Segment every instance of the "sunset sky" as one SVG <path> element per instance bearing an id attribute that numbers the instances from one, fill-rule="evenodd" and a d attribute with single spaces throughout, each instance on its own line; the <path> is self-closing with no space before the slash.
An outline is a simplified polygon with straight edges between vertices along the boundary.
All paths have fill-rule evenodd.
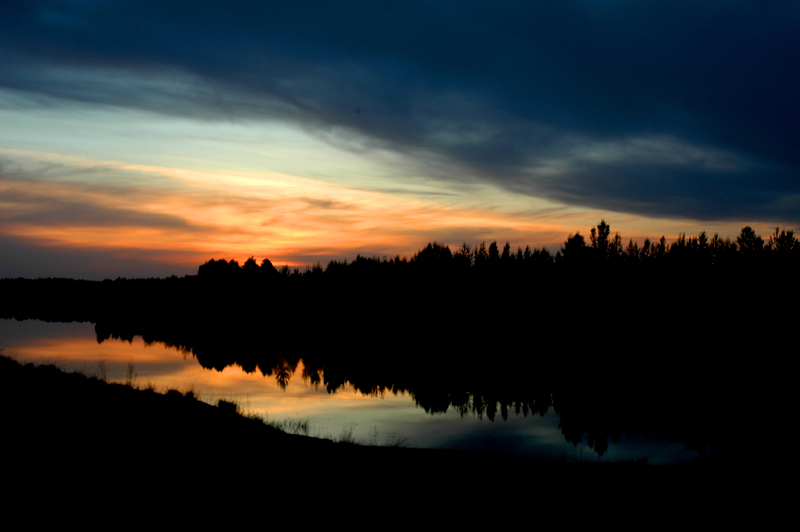
<path id="1" fill-rule="evenodd" d="M 704 231 L 734 238 L 746 224 L 765 237 L 777 226 L 800 230 L 800 2 L 588 0 L 530 1 L 414 0 L 402 2 L 296 0 L 292 1 L 4 0 L 0 4 L 0 277 L 71 277 L 92 279 L 193 274 L 208 258 L 269 258 L 277 265 L 300 266 L 361 255 L 409 256 L 432 240 L 457 246 L 495 240 L 557 250 L 571 232 L 585 233 L 603 217 L 626 241 Z"/>

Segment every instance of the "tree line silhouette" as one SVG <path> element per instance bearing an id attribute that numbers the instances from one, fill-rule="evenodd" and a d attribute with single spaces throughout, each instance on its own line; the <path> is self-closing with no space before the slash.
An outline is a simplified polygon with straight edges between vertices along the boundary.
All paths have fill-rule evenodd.
<path id="1" fill-rule="evenodd" d="M 559 407 L 565 436 L 572 442 L 590 432 L 599 452 L 623 430 L 660 430 L 700 451 L 709 443 L 745 448 L 753 439 L 738 442 L 737 419 L 744 415 L 770 417 L 789 404 L 790 385 L 781 369 L 787 361 L 785 342 L 796 326 L 791 308 L 800 292 L 794 276 L 800 263 L 800 245 L 792 231 L 776 229 L 765 241 L 747 226 L 736 239 L 679 236 L 677 240 L 624 244 L 604 220 L 590 230 L 588 243 L 580 233 L 570 235 L 554 256 L 545 249 L 517 248 L 495 242 L 453 250 L 433 241 L 410 258 L 362 257 L 301 269 L 275 268 L 271 262 L 211 260 L 200 266 L 197 275 L 162 279 L 120 279 L 97 282 L 62 279 L 0 279 L 3 296 L 0 318 L 94 322 L 98 340 L 142 336 L 146 342 L 163 342 L 192 354 L 204 367 L 218 369 L 237 363 L 247 372 L 259 371 L 286 383 L 301 360 L 305 377 L 334 392 L 349 382 L 364 394 L 406 390 L 431 414 L 453 408 L 490 417 L 518 408 L 541 412 L 543 405 Z M 764 414 L 757 402 L 741 398 L 770 397 L 770 414 Z"/>
<path id="2" fill-rule="evenodd" d="M 363 257 L 300 269 L 276 268 L 266 258 L 260 265 L 251 257 L 241 266 L 235 261 L 213 259 L 200 266 L 197 275 L 162 279 L 118 279 L 99 282 L 64 279 L 0 279 L 0 317 L 57 321 L 91 321 L 103 331 L 107 323 L 122 338 L 159 331 L 152 339 L 191 347 L 185 339 L 224 329 L 226 340 L 251 330 L 270 333 L 270 350 L 285 354 L 323 348 L 329 351 L 361 349 L 366 345 L 393 347 L 392 338 L 403 338 L 399 345 L 443 356 L 454 351 L 469 360 L 471 353 L 492 352 L 500 341 L 521 356 L 551 348 L 556 353 L 596 353 L 599 348 L 614 350 L 617 358 L 636 357 L 642 347 L 659 348 L 665 326 L 673 332 L 670 341 L 681 341 L 681 351 L 712 353 L 757 349 L 764 338 L 758 331 L 793 330 L 792 315 L 780 310 L 800 294 L 799 284 L 792 281 L 800 262 L 800 245 L 792 231 L 778 229 L 765 241 L 747 226 L 735 240 L 680 235 L 674 243 L 631 243 L 623 250 L 619 233 L 612 237 L 609 225 L 602 221 L 591 230 L 588 244 L 579 233 L 570 235 L 555 256 L 543 249 L 501 247 L 495 242 L 451 251 L 448 246 L 432 242 L 409 259 Z M 747 324 L 735 335 L 711 334 L 730 329 L 745 319 Z"/>
<path id="3" fill-rule="evenodd" d="M 357 256 L 352 262 L 331 260 L 324 269 L 320 263 L 302 269 L 285 266 L 278 269 L 266 258 L 259 265 L 252 256 L 241 267 L 236 260 L 212 259 L 199 267 L 198 276 L 205 279 L 226 280 L 275 280 L 281 278 L 359 276 L 363 277 L 409 275 L 416 273 L 456 273 L 468 270 L 485 274 L 531 274 L 563 269 L 602 267 L 624 270 L 632 268 L 686 269 L 695 268 L 724 270 L 742 267 L 781 267 L 796 266 L 800 260 L 800 243 L 792 230 L 776 228 L 766 241 L 749 226 L 744 227 L 735 239 L 722 238 L 716 233 L 710 240 L 706 232 L 688 238 L 683 232 L 669 245 L 664 235 L 657 241 L 644 240 L 641 246 L 631 239 L 625 247 L 619 232 L 612 237 L 609 224 L 603 220 L 590 230 L 589 244 L 580 232 L 570 235 L 554 256 L 545 248 L 517 247 L 515 252 L 507 241 L 501 249 L 497 241 L 472 247 L 465 243 L 453 252 L 448 245 L 432 242 L 409 258 L 397 256 L 389 258 Z"/>

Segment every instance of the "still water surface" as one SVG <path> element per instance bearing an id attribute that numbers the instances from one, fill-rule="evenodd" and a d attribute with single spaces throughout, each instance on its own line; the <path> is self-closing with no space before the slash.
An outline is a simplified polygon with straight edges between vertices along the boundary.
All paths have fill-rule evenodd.
<path id="1" fill-rule="evenodd" d="M 302 367 L 297 368 L 285 389 L 280 386 L 275 377 L 245 372 L 238 366 L 230 366 L 221 371 L 203 368 L 190 353 L 156 343 L 148 345 L 138 336 L 132 342 L 110 339 L 98 344 L 93 323 L 55 323 L 32 320 L 0 320 L 0 346 L 21 362 L 54 363 L 68 370 L 106 377 L 108 381 L 123 382 L 132 377 L 138 387 L 152 386 L 162 392 L 173 388 L 185 392 L 191 390 L 203 401 L 214 404 L 218 399 L 235 400 L 248 412 L 264 416 L 272 420 L 309 420 L 311 435 L 335 439 L 352 430 L 355 440 L 367 443 L 391 443 L 401 439 L 411 447 L 502 451 L 529 457 L 592 461 L 615 461 L 646 458 L 650 463 L 676 463 L 698 459 L 698 452 L 686 450 L 682 443 L 663 441 L 654 436 L 643 437 L 642 433 L 622 434 L 618 443 L 611 443 L 601 458 L 588 446 L 586 436 L 578 446 L 566 441 L 559 426 L 560 418 L 551 408 L 544 416 L 509 412 L 508 419 L 480 417 L 470 414 L 463 415 L 453 409 L 432 415 L 424 411 L 408 393 L 364 395 L 350 386 L 331 394 L 322 386 L 314 386 L 302 380 Z M 714 455 L 709 447 L 705 457 Z"/>

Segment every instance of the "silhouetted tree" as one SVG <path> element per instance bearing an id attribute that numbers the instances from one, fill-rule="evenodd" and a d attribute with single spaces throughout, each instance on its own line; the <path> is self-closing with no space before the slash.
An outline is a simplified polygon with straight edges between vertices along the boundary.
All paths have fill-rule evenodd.
<path id="1" fill-rule="evenodd" d="M 628 263 L 638 263 L 640 258 L 639 255 L 640 251 L 637 243 L 630 239 L 625 251 L 625 258 Z M 649 244 L 649 241 L 646 242 Z"/>
<path id="2" fill-rule="evenodd" d="M 500 259 L 504 265 L 508 265 L 515 258 L 511 254 L 511 248 L 510 244 L 507 240 L 501 253 Z"/>
<path id="3" fill-rule="evenodd" d="M 736 245 L 728 238 L 722 240 L 716 232 L 709 243 L 709 247 L 712 254 L 712 262 L 715 267 L 722 267 L 733 263 L 737 255 Z"/>
<path id="4" fill-rule="evenodd" d="M 774 234 L 770 236 L 767 245 L 768 249 L 775 252 L 783 255 L 787 255 L 798 250 L 800 247 L 800 243 L 797 238 L 795 238 L 792 230 L 781 230 L 776 226 Z"/>
<path id="5" fill-rule="evenodd" d="M 247 259 L 242 267 L 242 272 L 247 280 L 254 280 L 258 278 L 260 273 L 260 269 L 258 265 L 252 256 Z"/>
<path id="6" fill-rule="evenodd" d="M 233 279 L 237 279 L 241 272 L 241 268 L 236 260 L 227 261 L 224 259 L 216 260 L 212 259 L 198 267 L 198 276 L 205 279 L 209 279 L 220 280 L 225 279 L 229 280 Z"/>
<path id="7" fill-rule="evenodd" d="M 739 251 L 742 255 L 748 258 L 754 257 L 762 251 L 764 243 L 761 237 L 757 235 L 751 227 L 745 226 L 736 240 Z"/>
<path id="8" fill-rule="evenodd" d="M 564 262 L 567 264 L 577 264 L 586 259 L 587 249 L 584 238 L 578 231 L 573 235 L 569 235 L 560 252 Z"/>
<path id="9" fill-rule="evenodd" d="M 489 263 L 495 265 L 499 262 L 500 257 L 499 252 L 497 241 L 494 241 L 490 244 L 488 252 L 489 258 Z"/>
<path id="10" fill-rule="evenodd" d="M 262 274 L 269 275 L 277 274 L 278 272 L 276 268 L 274 267 L 272 263 L 268 258 L 264 258 L 262 261 L 260 266 Z"/>
<path id="11" fill-rule="evenodd" d="M 609 243 L 610 227 L 603 219 L 596 227 L 591 229 L 590 238 L 594 257 L 602 261 L 608 258 L 609 250 Z"/>
<path id="12" fill-rule="evenodd" d="M 481 268 L 486 266 L 489 260 L 489 254 L 486 248 L 485 242 L 481 242 L 478 246 L 473 253 L 473 265 L 477 268 Z"/>
<path id="13" fill-rule="evenodd" d="M 440 268 L 449 267 L 453 258 L 449 246 L 434 242 L 427 245 L 427 246 L 415 254 L 411 262 L 423 267 L 428 268 L 437 266 Z"/>
<path id="14" fill-rule="evenodd" d="M 463 243 L 462 247 L 456 251 L 453 255 L 453 263 L 454 267 L 460 270 L 464 270 L 472 266 L 472 252 L 470 247 L 465 243 Z"/>

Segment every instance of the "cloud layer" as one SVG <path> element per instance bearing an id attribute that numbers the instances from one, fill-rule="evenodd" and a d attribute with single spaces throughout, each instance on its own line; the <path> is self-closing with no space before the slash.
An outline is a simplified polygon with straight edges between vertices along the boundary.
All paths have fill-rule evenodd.
<path id="1" fill-rule="evenodd" d="M 537 242 L 539 246 L 559 244 L 574 220 L 568 208 L 551 206 L 512 214 L 454 202 L 448 206 L 438 195 L 396 190 L 388 192 L 362 190 L 286 174 L 238 174 L 86 160 L 82 158 L 0 149 L 0 277 L 44 277 L 109 278 L 195 274 L 199 265 L 212 258 L 245 260 L 250 256 L 299 267 L 320 262 L 354 258 L 358 254 L 370 256 L 409 256 L 433 240 L 455 243 L 496 239 L 498 233 L 520 245 Z M 583 226 L 590 222 L 577 216 Z M 485 185 L 480 195 L 488 194 Z"/>
<path id="2" fill-rule="evenodd" d="M 797 223 L 800 218 L 800 6 L 797 2 L 694 1 L 576 0 L 498 3 L 420 0 L 388 6 L 366 1 L 212 2 L 53 0 L 6 0 L 0 8 L 0 88 L 16 90 L 54 106 L 67 103 L 130 107 L 207 120 L 277 120 L 296 123 L 340 146 L 359 151 L 381 146 L 444 166 L 434 177 L 446 180 L 484 180 L 514 192 L 584 206 L 639 214 L 705 220 L 744 219 Z"/>

